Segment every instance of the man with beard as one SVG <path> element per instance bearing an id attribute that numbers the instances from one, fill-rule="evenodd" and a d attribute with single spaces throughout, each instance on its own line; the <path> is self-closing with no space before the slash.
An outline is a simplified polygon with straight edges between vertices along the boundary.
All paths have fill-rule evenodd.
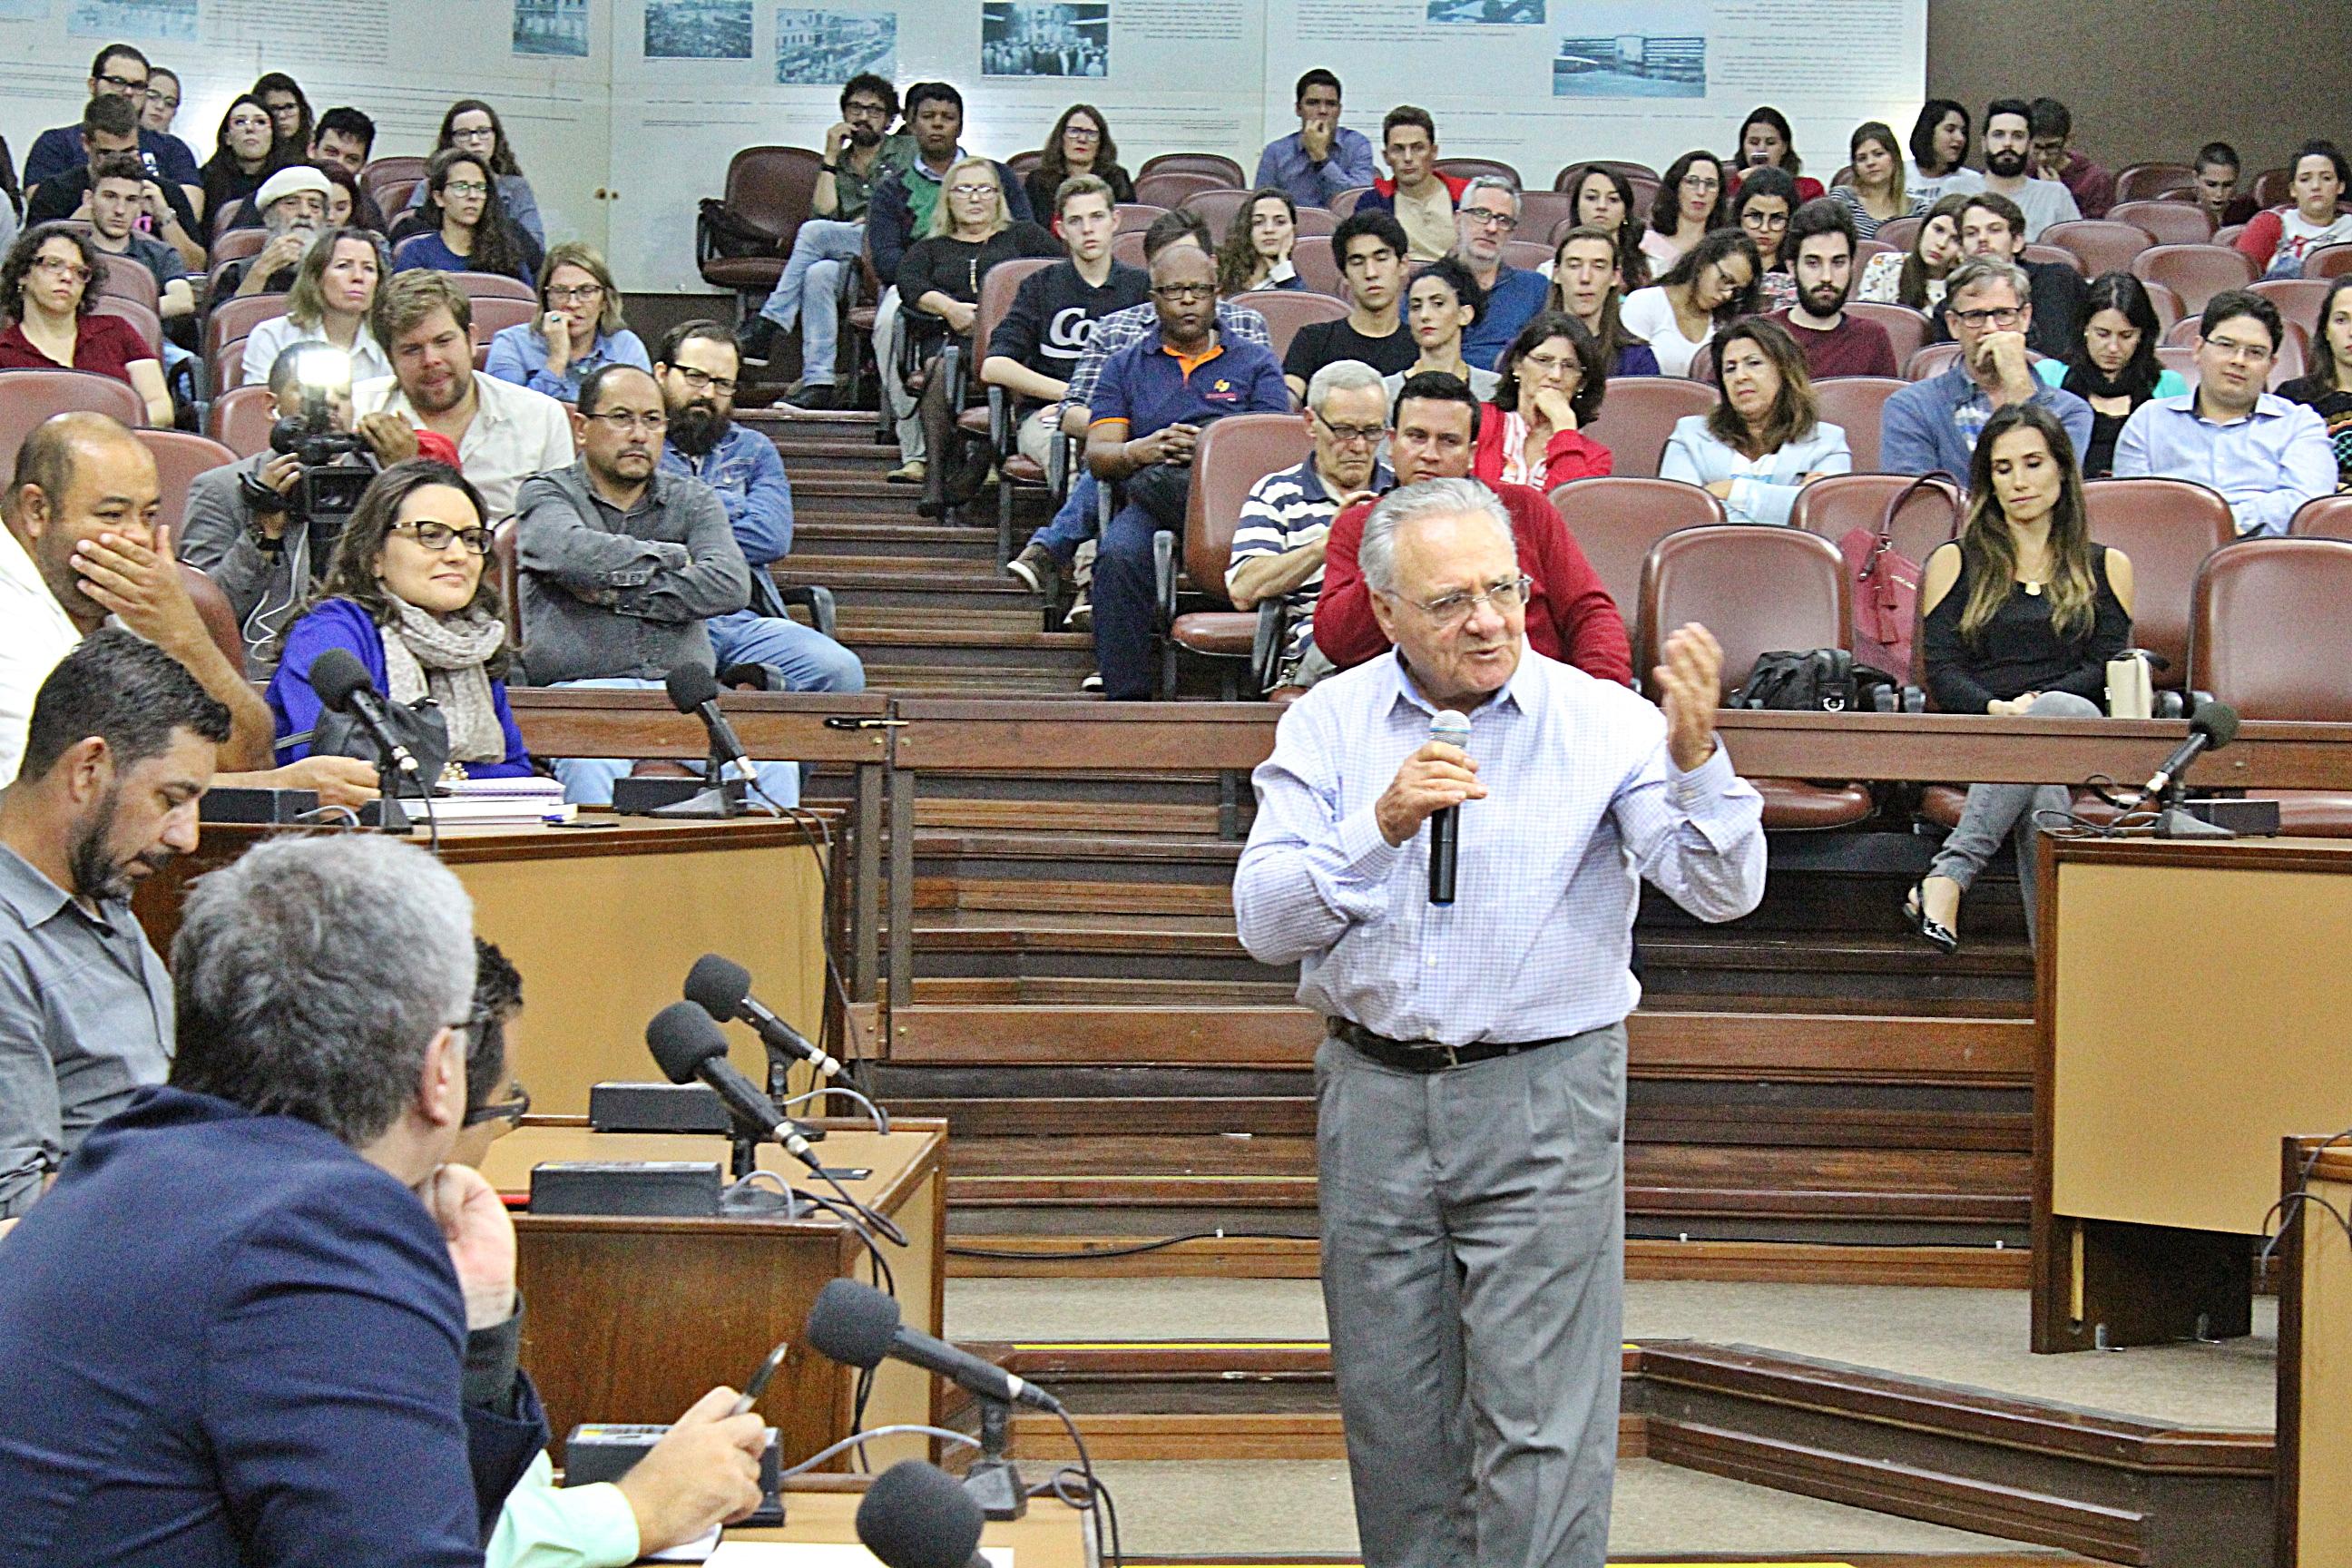
<path id="1" fill-rule="evenodd" d="M 418 270 L 397 274 L 381 285 L 371 319 L 373 335 L 394 363 L 394 375 L 358 382 L 351 394 L 357 427 L 386 466 L 413 455 L 413 430 L 404 443 L 401 434 L 417 426 L 445 437 L 458 449 L 461 471 L 484 497 L 489 524 L 515 513 L 519 487 L 530 476 L 567 468 L 573 459 L 572 430 L 562 405 L 549 395 L 474 372 L 470 301 L 447 273 Z"/>
<path id="2" fill-rule="evenodd" d="M 1485 303 L 1463 336 L 1460 352 L 1468 364 L 1478 370 L 1493 371 L 1496 358 L 1547 301 L 1549 285 L 1540 273 L 1513 267 L 1503 260 L 1504 247 L 1518 226 L 1522 203 L 1515 184 L 1499 174 L 1472 177 L 1456 201 L 1455 221 L 1457 238 L 1453 256 L 1465 266 L 1486 295 Z"/>
<path id="3" fill-rule="evenodd" d="M 2033 178 L 2032 107 L 2022 100 L 2006 99 L 1993 101 L 1988 108 L 1984 128 L 1985 191 L 2014 202 L 2026 219 L 2021 243 L 2032 243 L 2050 225 L 2078 219 L 2083 216 L 2070 189 L 2054 179 Z"/>
<path id="4" fill-rule="evenodd" d="M 83 640 L 47 675 L 34 703 L 20 773 L 0 798 L 0 1220 L 21 1215 L 92 1127 L 121 1107 L 140 1087 L 164 1081 L 173 1051 L 172 982 L 130 908 L 137 884 L 198 842 L 197 806 L 231 731 L 231 717 L 170 654 L 125 629 L 106 628 Z"/>
<path id="5" fill-rule="evenodd" d="M 2027 222 L 2021 208 L 2007 196 L 1988 190 L 1969 195 L 1958 216 L 1958 238 L 1963 258 L 2006 260 L 2022 271 L 2029 280 L 2032 321 L 2027 345 L 2035 354 L 2066 360 L 2075 352 L 2084 318 L 2088 286 L 2080 271 L 2067 263 L 2033 261 L 2023 257 Z M 1948 276 L 1946 297 L 1931 312 L 1929 342 L 1955 341 L 1947 317 L 1950 298 Z"/>
<path id="6" fill-rule="evenodd" d="M 248 260 L 225 263 L 215 284 L 215 299 L 290 291 L 300 262 L 310 245 L 327 226 L 327 207 L 332 187 L 322 172 L 308 164 L 292 164 L 272 174 L 255 195 L 253 205 L 269 237 L 262 249 Z"/>
<path id="7" fill-rule="evenodd" d="M 1798 295 L 1796 303 L 1772 316 L 1786 325 L 1806 358 L 1809 374 L 1815 381 L 1832 376 L 1872 375 L 1893 377 L 1899 374 L 1891 341 L 1885 328 L 1876 322 L 1847 315 L 1844 308 L 1850 294 L 1858 235 L 1848 208 L 1824 197 L 1804 204 L 1793 216 L 1783 247 L 1790 257 Z"/>
<path id="8" fill-rule="evenodd" d="M 793 522 L 793 494 L 780 457 L 771 438 L 731 422 L 740 363 L 735 340 L 719 321 L 705 320 L 681 323 L 665 338 L 655 370 L 669 423 L 660 458 L 661 472 L 700 481 L 717 493 L 751 575 L 748 607 L 710 620 L 709 627 L 718 668 L 746 663 L 773 667 L 791 691 L 862 691 L 865 673 L 856 656 L 824 634 L 791 619 L 768 567 L 790 552 Z"/>

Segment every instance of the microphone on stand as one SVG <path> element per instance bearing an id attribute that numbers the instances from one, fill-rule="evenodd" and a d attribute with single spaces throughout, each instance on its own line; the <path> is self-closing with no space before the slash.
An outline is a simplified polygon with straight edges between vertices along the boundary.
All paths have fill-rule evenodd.
<path id="1" fill-rule="evenodd" d="M 381 824 L 384 831 L 406 833 L 412 826 L 399 800 L 403 786 L 413 787 L 414 793 L 429 800 L 430 789 L 414 755 L 392 732 L 387 709 L 364 665 L 346 648 L 331 647 L 320 653 L 310 665 L 307 675 L 324 709 L 350 716 L 360 724 L 377 748 Z"/>
<path id="2" fill-rule="evenodd" d="M 719 1022 L 740 1021 L 751 1025 L 772 1051 L 810 1062 L 823 1078 L 830 1079 L 841 1073 L 843 1065 L 750 994 L 751 979 L 748 970 L 719 954 L 709 953 L 697 960 L 685 982 L 683 994 Z"/>
<path id="3" fill-rule="evenodd" d="M 823 1171 L 821 1163 L 800 1127 L 782 1113 L 759 1088 L 727 1059 L 728 1043 L 718 1024 L 695 1004 L 681 1000 L 664 1008 L 649 1022 L 646 1033 L 648 1048 L 670 1082 L 683 1084 L 698 1079 L 717 1093 L 736 1121 L 758 1142 L 774 1142 L 812 1170 Z"/>
<path id="4" fill-rule="evenodd" d="M 677 711 L 698 718 L 709 737 L 708 787 L 690 799 L 654 809 L 651 816 L 691 819 L 721 819 L 742 816 L 755 767 L 719 705 L 719 689 L 712 667 L 690 662 L 672 666 L 665 678 L 665 689 Z M 735 777 L 727 776 L 730 763 L 736 768 Z"/>
<path id="5" fill-rule="evenodd" d="M 1459 805 L 1448 805 L 1430 817 L 1429 903 L 1450 906 L 1454 902 L 1459 826 Z M 1461 747 L 1466 746 L 1472 729 L 1468 716 L 1448 709 L 1433 715 L 1429 731 L 1429 741 Z"/>
<path id="6" fill-rule="evenodd" d="M 2241 720 L 2233 707 L 2219 701 L 2209 701 L 2200 705 L 2189 720 L 2189 732 L 2141 790 L 2144 798 L 2157 798 L 2167 793 L 2203 751 L 2221 749 L 2234 740 Z"/>

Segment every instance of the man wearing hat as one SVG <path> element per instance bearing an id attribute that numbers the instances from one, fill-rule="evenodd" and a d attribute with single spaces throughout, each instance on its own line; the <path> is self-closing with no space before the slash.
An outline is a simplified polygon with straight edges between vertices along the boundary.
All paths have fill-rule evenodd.
<path id="1" fill-rule="evenodd" d="M 232 289 L 236 298 L 290 290 L 299 262 L 312 242 L 325 228 L 331 184 L 321 171 L 309 164 L 291 164 L 272 174 L 257 192 L 253 205 L 270 237 L 261 251 L 248 260 L 225 265 L 215 293 L 224 295 Z"/>

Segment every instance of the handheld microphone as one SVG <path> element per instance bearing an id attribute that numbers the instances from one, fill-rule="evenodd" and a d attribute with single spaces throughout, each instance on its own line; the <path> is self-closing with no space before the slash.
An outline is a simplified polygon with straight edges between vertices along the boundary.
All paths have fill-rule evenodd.
<path id="1" fill-rule="evenodd" d="M 1430 817 L 1429 902 L 1435 905 L 1452 905 L 1454 900 L 1459 825 L 1459 805 L 1444 807 Z M 1458 747 L 1465 746 L 1471 734 L 1471 722 L 1466 715 L 1448 709 L 1432 716 L 1428 740 Z"/>
<path id="2" fill-rule="evenodd" d="M 2209 701 L 2199 706 L 2189 720 L 2189 732 L 2142 789 L 2143 799 L 2161 796 L 2203 752 L 2221 749 L 2235 739 L 2241 718 L 2232 706 L 2218 701 Z"/>
<path id="3" fill-rule="evenodd" d="M 712 752 L 723 763 L 731 763 L 746 774 L 756 771 L 719 706 L 719 690 L 712 667 L 689 663 L 674 666 L 667 673 L 664 683 L 669 699 L 678 712 L 697 716 L 705 727 Z"/>
<path id="4" fill-rule="evenodd" d="M 1054 1395 L 954 1345 L 903 1326 L 898 1303 L 884 1292 L 850 1279 L 835 1279 L 822 1289 L 804 1327 L 807 1342 L 824 1355 L 843 1364 L 871 1370 L 886 1359 L 896 1359 L 947 1378 L 971 1394 L 1002 1404 L 1018 1404 L 1050 1413 L 1060 1413 L 1063 1405 Z"/>
<path id="5" fill-rule="evenodd" d="M 665 1007 L 647 1024 L 646 1037 L 649 1050 L 669 1080 L 679 1085 L 698 1079 L 716 1092 L 739 1124 L 762 1141 L 773 1141 L 813 1170 L 823 1170 L 813 1148 L 795 1123 L 784 1117 L 759 1089 L 727 1059 L 728 1044 L 717 1023 L 693 1003 L 682 1001 Z"/>
<path id="6" fill-rule="evenodd" d="M 856 1511 L 855 1524 L 860 1544 L 889 1568 L 985 1568 L 987 1560 L 977 1551 L 984 1523 L 982 1508 L 952 1476 L 923 1460 L 907 1458 L 876 1478 Z"/>
<path id="7" fill-rule="evenodd" d="M 843 1069 L 841 1064 L 750 994 L 751 977 L 747 969 L 722 956 L 709 952 L 697 960 L 685 982 L 683 994 L 719 1022 L 741 1021 L 751 1025 L 769 1047 L 811 1063 L 823 1077 L 830 1080 Z"/>
<path id="8" fill-rule="evenodd" d="M 365 668 L 352 653 L 343 648 L 328 648 L 313 660 L 308 672 L 310 684 L 326 710 L 351 715 L 362 726 L 388 761 L 388 767 L 421 784 L 419 765 L 412 753 L 391 734 L 386 709 Z"/>

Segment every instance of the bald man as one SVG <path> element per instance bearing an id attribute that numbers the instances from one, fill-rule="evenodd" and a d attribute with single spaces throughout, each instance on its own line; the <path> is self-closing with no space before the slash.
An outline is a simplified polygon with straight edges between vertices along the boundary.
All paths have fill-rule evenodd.
<path id="1" fill-rule="evenodd" d="M 22 757 L 35 696 L 50 672 L 83 638 L 111 620 L 173 655 L 231 715 L 231 736 L 219 753 L 224 769 L 252 769 L 270 760 L 272 728 L 268 711 L 238 667 L 214 643 L 185 586 L 163 521 L 160 481 L 153 457 L 129 429 L 105 415 L 79 412 L 58 415 L 38 426 L 20 447 L 13 478 L 0 501 L 5 538 L 0 538 L 0 785 L 14 780 Z M 318 790 L 323 803 L 354 805 L 374 796 L 373 768 L 352 758 L 313 758 L 287 768 L 222 773 L 215 785 L 255 784 Z"/>

